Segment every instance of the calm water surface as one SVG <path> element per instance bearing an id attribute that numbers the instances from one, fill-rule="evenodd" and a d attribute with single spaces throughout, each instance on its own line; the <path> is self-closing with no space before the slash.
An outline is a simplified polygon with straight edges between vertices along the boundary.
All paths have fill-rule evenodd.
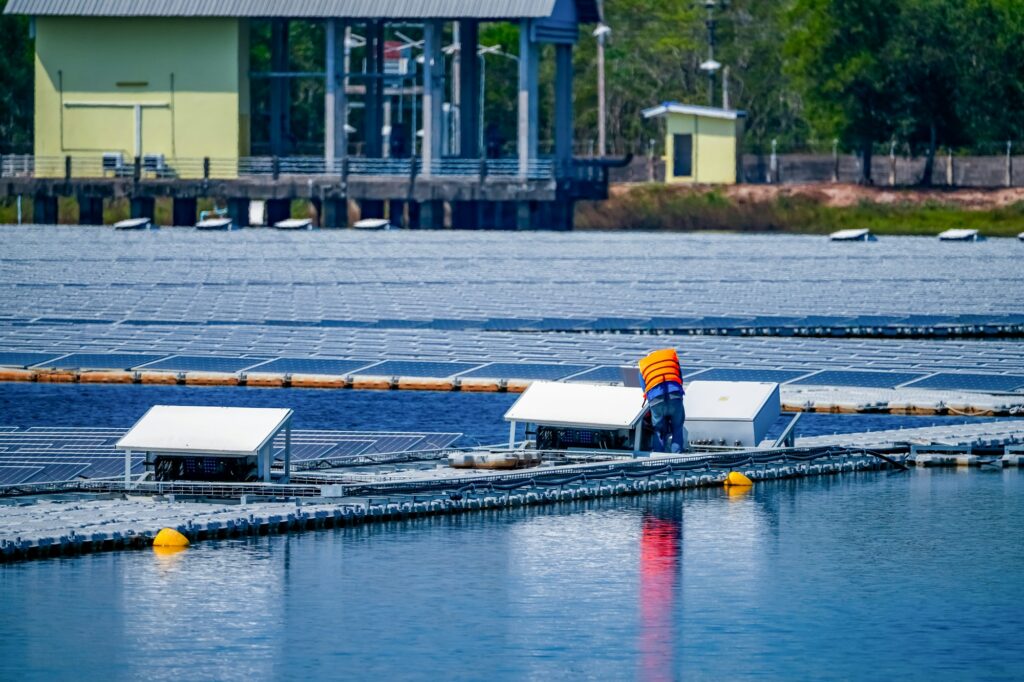
<path id="1" fill-rule="evenodd" d="M 169 557 L 142 550 L 0 566 L 0 679 L 204 679 L 585 678 L 612 679 L 748 678 L 879 679 L 888 678 L 1009 679 L 1021 676 L 1024 624 L 1018 593 L 1024 573 L 1024 545 L 1019 540 L 1024 514 L 1024 475 L 1016 470 L 874 474 L 759 485 L 745 496 L 711 490 L 530 510 L 481 513 L 289 536 L 205 543 Z"/>

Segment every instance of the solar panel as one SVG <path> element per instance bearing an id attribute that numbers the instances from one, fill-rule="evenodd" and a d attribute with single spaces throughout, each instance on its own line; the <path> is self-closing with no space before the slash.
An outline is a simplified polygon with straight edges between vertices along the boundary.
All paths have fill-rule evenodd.
<path id="1" fill-rule="evenodd" d="M 0 366 L 24 368 L 54 360 L 62 354 L 25 351 L 2 351 L 0 354 Z"/>
<path id="2" fill-rule="evenodd" d="M 460 375 L 460 378 L 476 378 L 520 380 L 559 380 L 592 368 L 592 365 L 544 364 L 518 363 L 503 363 L 499 362 L 486 365 Z"/>
<path id="3" fill-rule="evenodd" d="M 254 368 L 254 372 L 267 373 L 307 374 L 342 376 L 349 374 L 356 370 L 370 366 L 376 362 L 371 360 L 330 359 L 326 358 L 279 358 Z"/>
<path id="4" fill-rule="evenodd" d="M 178 355 L 137 367 L 140 369 L 153 370 L 184 371 L 216 372 L 235 373 L 263 363 L 268 358 L 249 358 Z"/>
<path id="5" fill-rule="evenodd" d="M 692 376 L 692 380 L 707 381 L 738 381 L 783 383 L 805 375 L 808 372 L 792 370 L 712 368 L 695 375 L 687 375 L 687 380 Z"/>
<path id="6" fill-rule="evenodd" d="M 600 366 L 568 378 L 567 380 L 573 382 L 579 381 L 586 382 L 623 382 L 623 371 L 631 371 L 635 373 L 639 371 L 634 367 L 608 366 Z"/>
<path id="7" fill-rule="evenodd" d="M 12 465 L 0 463 L 0 485 L 17 485 L 27 482 L 38 474 L 43 471 L 44 467 L 40 466 L 22 465 Z"/>
<path id="8" fill-rule="evenodd" d="M 372 376 L 442 378 L 449 377 L 474 368 L 479 367 L 480 363 L 433 361 L 411 361 L 389 360 L 367 368 L 364 373 Z"/>
<path id="9" fill-rule="evenodd" d="M 93 369 L 121 369 L 126 370 L 141 365 L 165 358 L 165 355 L 110 353 L 72 353 L 64 357 L 36 365 L 57 368 Z"/>
<path id="10" fill-rule="evenodd" d="M 1010 392 L 1024 388 L 1024 376 L 998 375 L 958 373 L 938 373 L 932 376 L 907 384 L 906 388 L 920 388 L 944 390 L 958 390 L 988 392 Z"/>
<path id="11" fill-rule="evenodd" d="M 919 373 L 866 371 L 836 370 L 825 370 L 792 382 L 793 385 L 841 386 L 885 388 L 894 388 L 899 385 L 926 376 Z"/>

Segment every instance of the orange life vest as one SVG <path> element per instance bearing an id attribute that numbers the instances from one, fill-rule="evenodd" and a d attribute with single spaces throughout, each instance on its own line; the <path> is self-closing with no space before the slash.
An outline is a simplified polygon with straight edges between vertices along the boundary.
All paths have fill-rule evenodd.
<path id="1" fill-rule="evenodd" d="M 661 349 L 653 352 L 639 361 L 639 367 L 645 384 L 644 389 L 646 393 L 665 382 L 670 381 L 683 385 L 681 370 L 676 351 L 672 349 Z"/>

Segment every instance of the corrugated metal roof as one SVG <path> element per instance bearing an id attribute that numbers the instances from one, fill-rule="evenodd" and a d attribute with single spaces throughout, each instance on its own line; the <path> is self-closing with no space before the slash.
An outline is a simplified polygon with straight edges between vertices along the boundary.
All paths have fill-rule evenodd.
<path id="1" fill-rule="evenodd" d="M 556 0 L 10 0 L 4 13 L 44 16 L 163 17 L 275 17 L 308 18 L 451 19 L 458 18 L 494 19 L 536 18 L 551 16 Z M 576 0 L 580 20 L 587 23 L 600 20 L 599 0 Z"/>
<path id="2" fill-rule="evenodd" d="M 708 118 L 716 118 L 730 120 L 746 117 L 746 112 L 741 110 L 724 109 L 715 107 L 682 104 L 677 102 L 666 102 L 660 105 L 643 110 L 642 114 L 645 119 L 664 115 L 668 113 L 676 113 L 692 115 Z"/>

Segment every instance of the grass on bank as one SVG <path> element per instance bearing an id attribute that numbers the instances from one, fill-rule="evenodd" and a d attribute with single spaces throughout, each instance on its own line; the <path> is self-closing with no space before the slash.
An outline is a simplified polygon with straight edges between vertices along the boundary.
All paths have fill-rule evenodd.
<path id="1" fill-rule="evenodd" d="M 763 201 L 734 199 L 717 190 L 683 190 L 663 185 L 647 185 L 630 189 L 603 202 L 584 202 L 577 207 L 576 224 L 578 229 L 611 230 L 778 232 L 821 234 L 848 228 L 868 228 L 877 234 L 900 235 L 933 235 L 951 228 L 978 229 L 984 236 L 1011 237 L 1024 231 L 1024 201 L 1002 208 L 970 209 L 938 201 L 919 203 L 905 202 L 886 204 L 865 201 L 849 207 L 827 206 L 813 197 L 785 196 Z"/>

